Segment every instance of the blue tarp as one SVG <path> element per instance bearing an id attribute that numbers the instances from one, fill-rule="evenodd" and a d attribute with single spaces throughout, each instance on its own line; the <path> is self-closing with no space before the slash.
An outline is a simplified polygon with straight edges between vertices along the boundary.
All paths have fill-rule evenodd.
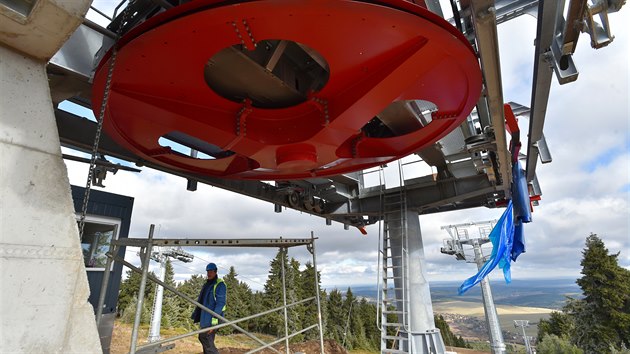
<path id="1" fill-rule="evenodd" d="M 489 259 L 482 267 L 476 275 L 463 282 L 458 291 L 460 295 L 478 283 L 494 269 L 498 265 L 500 269 L 503 269 L 504 277 L 507 283 L 511 283 L 511 276 L 510 265 L 511 261 L 516 261 L 519 255 L 525 252 L 525 248 L 523 224 L 532 221 L 529 194 L 525 175 L 521 167 L 520 162 L 516 161 L 513 165 L 512 172 L 513 181 L 512 188 L 512 196 L 513 200 L 510 200 L 506 209 L 489 236 L 493 246 L 493 250 Z"/>
<path id="2" fill-rule="evenodd" d="M 513 212 L 513 206 L 512 201 L 509 201 L 508 206 L 491 232 L 489 236 L 493 246 L 493 250 L 489 259 L 482 267 L 477 274 L 464 281 L 457 291 L 460 295 L 477 284 L 494 269 L 498 264 L 503 270 L 506 282 L 511 282 L 510 263 L 512 256 L 512 246 L 514 233 Z"/>
<path id="3" fill-rule="evenodd" d="M 513 164 L 512 173 L 513 177 L 512 192 L 514 207 L 515 229 L 513 240 L 513 245 L 511 253 L 513 262 L 517 259 L 520 254 L 525 252 L 525 248 L 523 227 L 523 223 L 527 223 L 531 222 L 532 218 L 531 214 L 529 193 L 526 180 L 526 177 L 519 161 Z"/>

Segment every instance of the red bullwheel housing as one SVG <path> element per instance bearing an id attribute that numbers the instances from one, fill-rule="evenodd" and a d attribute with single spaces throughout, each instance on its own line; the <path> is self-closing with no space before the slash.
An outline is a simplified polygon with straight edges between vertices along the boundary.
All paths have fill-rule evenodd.
<path id="1" fill-rule="evenodd" d="M 103 128 L 117 142 L 144 159 L 181 170 L 217 177 L 266 180 L 297 179 L 340 174 L 386 163 L 427 147 L 458 126 L 470 112 L 480 96 L 481 76 L 477 59 L 466 39 L 448 23 L 420 6 L 399 0 L 373 2 L 329 0 L 284 1 L 274 0 L 235 3 L 201 0 L 181 5 L 151 18 L 126 34 L 120 39 Z M 94 79 L 93 104 L 97 109 L 101 105 L 110 57 L 106 55 L 100 64 Z M 191 148 L 198 152 L 195 158 L 190 155 Z"/>

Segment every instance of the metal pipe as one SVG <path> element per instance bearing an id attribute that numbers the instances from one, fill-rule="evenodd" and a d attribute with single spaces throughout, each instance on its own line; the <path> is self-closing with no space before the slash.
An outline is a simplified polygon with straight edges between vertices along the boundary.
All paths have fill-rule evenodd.
<path id="1" fill-rule="evenodd" d="M 115 7 L 114 11 L 113 18 L 116 18 L 119 8 L 128 0 L 121 0 L 117 6 Z"/>
<path id="2" fill-rule="evenodd" d="M 109 16 L 97 8 L 91 5 L 90 8 L 90 9 L 94 11 L 100 15 L 107 19 L 111 22 L 113 19 Z"/>
<path id="3" fill-rule="evenodd" d="M 138 328 L 140 323 L 141 317 L 144 298 L 144 294 L 148 272 L 149 265 L 151 254 L 152 242 L 155 226 L 154 224 L 151 224 L 150 227 L 147 245 L 145 249 L 145 253 L 142 262 L 142 274 L 140 286 L 138 293 L 137 302 L 137 306 L 135 315 L 134 324 L 132 331 L 132 336 L 130 346 L 130 353 L 135 354 L 136 350 L 136 345 L 138 334 Z"/>
<path id="4" fill-rule="evenodd" d="M 94 22 L 87 19 L 83 19 L 83 24 L 87 27 L 99 33 L 112 39 L 116 39 L 117 37 L 116 33 L 108 29 L 101 26 Z"/>
<path id="5" fill-rule="evenodd" d="M 347 335 L 348 330 L 350 323 L 351 314 L 353 305 L 353 302 L 350 303 L 350 305 L 347 320 L 344 332 L 344 336 L 342 344 L 342 345 L 345 349 L 345 346 Z"/>
<path id="6" fill-rule="evenodd" d="M 254 353 L 263 349 L 267 348 L 274 349 L 270 347 L 282 341 L 286 339 L 285 338 L 281 338 L 264 346 L 245 353 L 248 354 Z M 286 340 L 287 340 L 295 336 L 305 332 L 313 328 L 319 326 L 316 324 L 313 325 L 308 327 L 304 329 L 294 333 L 289 336 L 287 336 Z"/>
<path id="7" fill-rule="evenodd" d="M 485 314 L 486 321 L 490 337 L 491 350 L 493 354 L 502 354 L 506 353 L 506 348 L 502 334 L 500 325 L 489 282 L 488 277 L 484 277 L 481 281 L 481 291 Z M 478 239 L 473 240 L 473 246 L 475 257 L 475 262 L 480 270 L 484 264 L 484 259 Z"/>
<path id="8" fill-rule="evenodd" d="M 311 250 L 313 258 L 313 267 L 314 273 L 316 294 L 316 298 L 318 314 L 318 323 L 320 339 L 320 353 L 324 354 L 323 330 L 321 309 L 318 274 L 317 267 L 316 256 L 315 243 L 315 239 L 313 231 L 311 231 Z"/>
<path id="9" fill-rule="evenodd" d="M 155 347 L 165 343 L 171 342 L 204 332 L 207 332 L 207 328 L 204 328 L 176 336 L 165 339 L 145 345 L 138 347 L 138 350 Z M 222 323 L 212 327 L 216 330 L 225 327 L 229 326 L 233 326 L 237 323 L 241 322 L 262 316 L 281 310 L 284 307 L 282 306 L 269 310 L 256 314 L 245 317 L 232 321 Z M 305 302 L 311 301 L 315 299 L 315 297 L 311 297 L 288 305 L 286 306 L 290 307 L 295 306 Z M 278 352 L 275 348 L 270 348 L 275 351 Z M 260 343 L 265 345 L 268 343 Z"/>
<path id="10" fill-rule="evenodd" d="M 281 261 L 281 265 L 283 294 L 284 321 L 285 329 L 285 350 L 286 354 L 290 354 L 289 349 L 288 325 L 287 302 L 286 296 L 286 292 L 285 273 L 284 258 L 287 254 L 286 248 L 281 248 L 282 257 Z"/>
<path id="11" fill-rule="evenodd" d="M 162 312 L 163 292 L 164 288 L 160 285 L 156 284 L 156 288 L 154 301 L 153 308 L 153 312 L 151 320 L 148 338 L 148 342 L 157 342 L 160 338 L 160 332 Z M 160 266 L 159 269 L 159 274 L 158 276 L 160 281 L 164 281 L 165 277 L 165 262 L 167 257 L 163 256 L 162 252 L 162 248 L 158 247 L 159 251 L 158 253 L 157 260 Z"/>
<path id="12" fill-rule="evenodd" d="M 211 314 L 215 317 L 225 322 L 229 322 L 228 320 L 209 309 L 203 305 L 192 299 L 186 295 L 180 292 L 176 289 L 165 283 L 160 281 L 155 276 L 148 275 L 148 278 L 156 283 L 161 285 L 165 288 L 173 292 L 187 301 L 195 305 L 201 309 Z M 266 344 L 266 343 L 240 327 L 235 325 L 232 326 L 232 327 L 251 338 L 261 344 Z M 115 260 L 121 263 L 126 266 L 130 269 L 138 273 L 142 273 L 143 271 L 123 259 L 116 257 Z M 272 348 L 270 348 L 279 354 L 281 354 L 280 352 Z M 155 343 L 161 343 L 160 341 Z"/>
<path id="13" fill-rule="evenodd" d="M 98 305 L 97 306 L 96 319 L 97 329 L 100 325 L 101 320 L 108 284 L 111 271 L 110 272 L 111 265 L 113 260 L 111 254 L 117 253 L 117 247 L 110 242 L 110 247 L 107 254 L 107 258 L 101 288 L 99 295 Z"/>

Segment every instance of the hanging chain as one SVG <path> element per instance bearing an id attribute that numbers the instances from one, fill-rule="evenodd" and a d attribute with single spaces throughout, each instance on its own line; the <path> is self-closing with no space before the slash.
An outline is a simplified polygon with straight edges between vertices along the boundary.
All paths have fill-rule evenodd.
<path id="1" fill-rule="evenodd" d="M 123 12 L 121 22 L 120 22 L 117 30 L 115 31 L 116 35 L 114 43 L 112 47 L 112 52 L 108 69 L 102 102 L 100 108 L 99 114 L 90 163 L 89 169 L 82 206 L 82 209 L 79 222 L 79 233 L 80 239 L 82 239 L 84 230 L 86 216 L 93 177 L 95 172 L 97 155 L 105 114 L 105 110 L 107 105 L 111 87 L 111 83 L 118 50 L 118 41 L 121 36 L 120 32 L 126 22 L 133 2 L 130 2 Z"/>

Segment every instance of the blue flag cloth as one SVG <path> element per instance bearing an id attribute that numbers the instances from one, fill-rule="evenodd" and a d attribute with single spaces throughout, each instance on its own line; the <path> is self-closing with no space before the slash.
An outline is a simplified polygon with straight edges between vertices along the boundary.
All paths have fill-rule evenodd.
<path id="1" fill-rule="evenodd" d="M 465 280 L 459 288 L 457 292 L 461 295 L 469 289 L 476 285 L 498 265 L 503 271 L 507 283 L 511 282 L 510 262 L 512 257 L 513 239 L 514 235 L 513 206 L 512 201 L 509 201 L 506 209 L 493 229 L 489 236 L 493 246 L 493 251 L 487 262 L 481 268 L 477 274 Z"/>

